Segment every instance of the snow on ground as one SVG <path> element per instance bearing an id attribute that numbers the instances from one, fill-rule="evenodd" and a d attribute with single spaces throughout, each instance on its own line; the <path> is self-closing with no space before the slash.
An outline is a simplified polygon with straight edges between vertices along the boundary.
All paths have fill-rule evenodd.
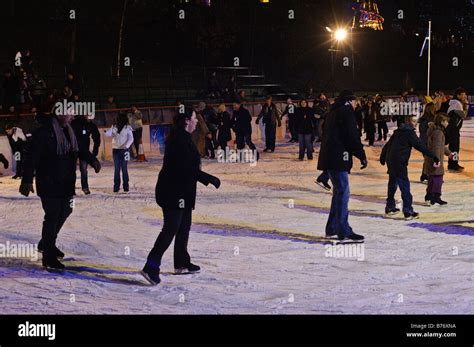
<path id="1" fill-rule="evenodd" d="M 162 267 L 162 284 L 150 287 L 138 272 L 163 225 L 161 211 L 154 201 L 154 189 L 162 158 L 152 158 L 149 163 L 130 163 L 131 190 L 129 194 L 112 194 L 113 166 L 106 162 L 100 175 L 90 174 L 91 196 L 84 196 L 79 188 L 74 211 L 61 231 L 58 244 L 66 253 L 65 263 L 70 270 L 62 274 L 50 273 L 42 269 L 40 260 L 0 258 L 0 302 L 2 313 L 63 314 L 326 314 L 350 313 L 371 314 L 472 314 L 474 310 L 473 278 L 474 260 L 474 181 L 474 121 L 467 121 L 463 131 L 461 160 L 466 169 L 466 173 L 445 175 L 444 197 L 450 204 L 442 207 L 422 206 L 425 185 L 418 183 L 423 158 L 414 152 L 409 169 L 416 210 L 422 214 L 418 221 L 383 217 L 387 176 L 377 160 L 382 146 L 366 148 L 370 167 L 361 173 L 357 162 L 351 177 L 350 223 L 355 231 L 366 236 L 363 252 L 342 257 L 327 257 L 332 249 L 323 239 L 331 195 L 314 183 L 316 161 L 297 162 L 297 144 L 279 143 L 275 154 L 262 154 L 262 159 L 255 168 L 245 164 L 224 164 L 204 160 L 203 169 L 221 178 L 222 188 L 198 186 L 198 206 L 194 213 L 189 248 L 193 261 L 203 267 L 201 273 L 184 276 L 173 275 L 172 248 L 165 254 Z M 35 243 L 39 240 L 43 213 L 39 199 L 34 195 L 24 199 L 18 192 L 19 182 L 3 176 L 0 180 L 0 243 Z"/>

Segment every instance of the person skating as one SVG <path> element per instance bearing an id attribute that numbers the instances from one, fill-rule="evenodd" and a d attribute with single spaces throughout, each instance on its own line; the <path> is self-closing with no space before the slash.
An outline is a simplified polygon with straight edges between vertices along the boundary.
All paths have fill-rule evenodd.
<path id="1" fill-rule="evenodd" d="M 381 112 L 382 107 L 385 102 L 385 101 L 382 95 L 378 94 L 377 94 L 375 99 L 375 103 L 377 114 L 378 136 L 377 141 L 382 141 L 382 138 L 385 142 L 387 140 L 388 130 L 387 121 L 388 123 L 389 119 L 388 115 L 383 115 Z"/>
<path id="2" fill-rule="evenodd" d="M 413 210 L 412 204 L 413 200 L 410 190 L 410 182 L 408 176 L 408 165 L 412 148 L 414 148 L 433 160 L 435 163 L 439 163 L 439 159 L 424 145 L 418 137 L 415 132 L 417 121 L 416 116 L 407 116 L 404 124 L 395 130 L 389 141 L 383 148 L 380 157 L 380 164 L 387 165 L 389 178 L 385 213 L 391 215 L 400 212 L 395 203 L 395 194 L 398 186 L 400 188 L 403 204 L 403 212 L 406 220 L 418 218 L 419 214 Z"/>
<path id="3" fill-rule="evenodd" d="M 253 143 L 251 139 L 252 132 L 251 123 L 252 117 L 247 109 L 241 104 L 239 100 L 235 100 L 233 104 L 233 113 L 232 120 L 233 128 L 236 134 L 236 139 L 237 149 L 244 149 L 246 143 L 250 150 L 256 150 L 256 147 Z M 258 151 L 257 156 L 258 158 Z"/>
<path id="4" fill-rule="evenodd" d="M 296 130 L 295 125 L 296 107 L 291 98 L 287 98 L 287 104 L 284 111 L 281 116 L 282 118 L 287 115 L 288 119 L 288 127 L 290 135 L 290 140 L 287 142 L 291 143 L 298 142 L 298 135 Z"/>
<path id="5" fill-rule="evenodd" d="M 33 132 L 31 143 L 27 146 L 23 177 L 19 190 L 22 195 L 28 196 L 30 192 L 34 193 L 33 180 L 35 176 L 36 191 L 41 200 L 42 206 L 45 213 L 42 229 L 42 237 L 38 245 L 38 250 L 43 252 L 42 264 L 46 267 L 59 270 L 64 269 L 64 265 L 57 258 L 64 258 L 64 253 L 57 248 L 56 243 L 58 234 L 66 220 L 72 212 L 73 200 L 75 193 L 76 171 L 77 158 L 85 160 L 94 168 L 97 174 L 101 167 L 98 160 L 89 153 L 80 153 L 76 137 L 70 124 L 72 115 L 55 115 L 46 118 L 39 128 Z"/>
<path id="6" fill-rule="evenodd" d="M 435 116 L 434 122 L 430 122 L 428 125 L 427 136 L 427 146 L 430 151 L 432 151 L 439 160 L 439 164 L 436 165 L 432 159 L 425 157 L 424 167 L 427 168 L 425 172 L 428 176 L 428 186 L 426 191 L 425 202 L 429 203 L 432 205 L 436 204 L 443 205 L 447 204 L 447 202 L 441 199 L 444 174 L 444 169 L 443 158 L 446 154 L 451 160 L 453 153 L 445 146 L 445 130 L 449 123 L 449 118 L 447 114 L 439 113 Z"/>
<path id="7" fill-rule="evenodd" d="M 15 127 L 11 124 L 7 124 L 5 128 L 7 136 L 11 149 L 13 157 L 16 163 L 16 170 L 15 174 L 11 179 L 20 179 L 22 178 L 24 158 L 24 153 L 27 141 L 26 137 L 23 132 L 21 128 Z"/>
<path id="8" fill-rule="evenodd" d="M 231 118 L 230 114 L 226 111 L 226 107 L 224 103 L 221 103 L 218 107 L 218 112 L 217 116 L 218 122 L 218 127 L 217 142 L 221 149 L 225 151 L 227 144 L 232 138 L 231 132 L 232 124 Z"/>
<path id="9" fill-rule="evenodd" d="M 163 209 L 163 228 L 147 258 L 146 264 L 141 272 L 144 277 L 153 285 L 160 283 L 160 268 L 163 255 L 175 237 L 174 252 L 174 265 L 176 273 L 195 272 L 199 271 L 200 267 L 192 263 L 187 248 L 192 219 L 192 211 L 195 207 L 197 182 L 207 185 L 212 184 L 218 189 L 221 181 L 216 177 L 202 171 L 200 155 L 191 138 L 191 134 L 197 125 L 196 113 L 187 108 L 184 113 L 180 114 L 176 117 L 171 131 L 166 141 L 166 147 L 162 166 L 155 189 L 156 202 Z"/>
<path id="10" fill-rule="evenodd" d="M 434 122 L 435 114 L 435 104 L 430 102 L 426 104 L 422 117 L 418 121 L 419 125 L 419 129 L 420 139 L 423 144 L 427 146 L 427 139 L 428 125 L 430 122 Z M 420 177 L 420 183 L 426 183 L 429 177 L 426 171 L 430 168 L 423 166 L 422 173 Z"/>
<path id="11" fill-rule="evenodd" d="M 449 150 L 454 154 L 452 158 L 448 160 L 448 168 L 449 172 L 456 173 L 462 172 L 465 168 L 459 165 L 460 137 L 460 131 L 463 125 L 463 120 L 467 117 L 464 108 L 467 98 L 466 91 L 464 88 L 457 88 L 454 92 L 454 96 L 452 100 L 449 101 L 449 107 L 446 113 L 449 115 L 449 124 L 446 130 L 446 140 L 449 145 Z"/>
<path id="12" fill-rule="evenodd" d="M 130 111 L 128 114 L 129 123 L 132 129 L 133 141 L 133 146 L 135 150 L 136 158 L 138 159 L 139 151 L 140 144 L 142 140 L 143 130 L 143 117 L 141 112 L 136 106 L 132 106 Z M 134 151 L 131 151 L 131 155 L 132 153 Z"/>
<path id="13" fill-rule="evenodd" d="M 316 127 L 316 119 L 314 115 L 313 109 L 309 107 L 308 102 L 305 98 L 300 101 L 300 107 L 297 108 L 296 112 L 295 123 L 295 127 L 298 135 L 299 147 L 299 160 L 303 160 L 306 151 L 308 160 L 313 160 L 313 146 L 312 137 L 314 130 Z"/>
<path id="14" fill-rule="evenodd" d="M 265 140 L 266 144 L 264 152 L 275 152 L 276 132 L 276 126 L 281 127 L 281 121 L 280 117 L 279 112 L 276 106 L 272 101 L 272 96 L 267 96 L 265 102 L 262 107 L 262 109 L 256 120 L 256 124 L 259 124 L 260 119 L 263 119 L 263 123 L 265 126 Z"/>
<path id="15" fill-rule="evenodd" d="M 369 97 L 366 103 L 363 108 L 363 112 L 365 121 L 365 129 L 369 147 L 374 145 L 377 119 L 379 118 L 379 112 L 378 105 L 374 101 L 372 97 Z"/>
<path id="16" fill-rule="evenodd" d="M 339 95 L 326 118 L 323 131 L 323 135 L 318 163 L 318 170 L 327 171 L 333 186 L 333 193 L 330 212 L 326 228 L 326 236 L 329 237 L 337 235 L 340 240 L 347 238 L 353 240 L 363 240 L 364 236 L 354 233 L 348 222 L 349 213 L 348 208 L 348 204 L 350 195 L 349 182 L 349 174 L 353 164 L 353 156 L 356 156 L 361 162 L 361 169 L 365 169 L 367 165 L 366 155 L 362 145 L 354 115 L 354 110 L 356 106 L 356 98 L 351 91 L 344 90 Z"/>
<path id="17" fill-rule="evenodd" d="M 92 156 L 97 157 L 99 150 L 101 139 L 100 133 L 97 126 L 93 123 L 92 118 L 83 115 L 79 115 L 74 118 L 71 124 L 77 139 L 79 150 L 81 152 L 90 152 L 90 141 L 92 136 L 93 145 Z M 91 194 L 90 193 L 88 182 L 88 173 L 87 168 L 88 164 L 86 160 L 80 160 L 79 163 L 81 178 L 81 188 L 85 195 Z"/>
<path id="18" fill-rule="evenodd" d="M 114 181 L 113 192 L 116 193 L 119 191 L 121 183 L 120 172 L 122 172 L 123 184 L 123 188 L 124 192 L 129 192 L 129 186 L 128 163 L 130 159 L 129 149 L 133 142 L 132 128 L 128 123 L 128 116 L 124 113 L 120 113 L 117 118 L 117 123 L 107 130 L 105 130 L 105 135 L 108 137 L 112 137 L 113 159 L 114 163 Z"/>

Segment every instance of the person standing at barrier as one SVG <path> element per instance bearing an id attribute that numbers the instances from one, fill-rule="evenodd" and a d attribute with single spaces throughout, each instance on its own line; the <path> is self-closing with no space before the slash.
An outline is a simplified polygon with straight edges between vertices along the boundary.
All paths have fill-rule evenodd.
<path id="1" fill-rule="evenodd" d="M 260 119 L 263 119 L 263 123 L 265 126 L 265 140 L 266 144 L 264 152 L 275 152 L 276 132 L 276 126 L 281 127 L 281 121 L 280 117 L 279 112 L 276 106 L 272 101 L 272 96 L 267 96 L 265 102 L 262 107 L 262 109 L 256 120 L 256 124 L 259 124 Z"/>
<path id="2" fill-rule="evenodd" d="M 132 106 L 130 111 L 128 115 L 129 123 L 132 129 L 133 139 L 133 144 L 135 149 L 135 153 L 133 154 L 134 158 L 138 158 L 139 150 L 140 145 L 142 141 L 143 125 L 143 120 L 142 122 L 143 117 L 141 112 L 136 106 Z"/>
<path id="3" fill-rule="evenodd" d="M 233 113 L 232 120 L 233 128 L 236 134 L 237 149 L 244 149 L 246 143 L 251 150 L 256 150 L 256 147 L 253 143 L 251 139 L 252 132 L 251 123 L 252 117 L 249 111 L 241 104 L 239 100 L 235 100 L 233 104 Z"/>
<path id="4" fill-rule="evenodd" d="M 163 210 L 163 227 L 152 249 L 149 254 L 145 265 L 141 272 L 144 277 L 153 285 L 160 283 L 160 269 L 163 256 L 175 237 L 174 248 L 174 266 L 176 274 L 191 273 L 199 271 L 200 267 L 192 263 L 188 248 L 189 234 L 192 222 L 192 211 L 195 207 L 197 184 L 199 182 L 207 186 L 211 184 L 219 189 L 221 183 L 219 179 L 201 170 L 201 161 L 199 153 L 192 140 L 191 135 L 195 129 L 198 121 L 196 113 L 190 109 L 186 109 L 184 113 L 177 113 L 170 133 L 167 137 L 163 165 L 159 174 L 155 190 L 156 202 Z"/>
<path id="5" fill-rule="evenodd" d="M 11 149 L 13 157 L 16 163 L 16 172 L 12 179 L 21 179 L 23 174 L 24 153 L 26 145 L 27 140 L 21 128 L 15 127 L 11 124 L 7 124 L 5 128 L 7 136 Z"/>
<path id="6" fill-rule="evenodd" d="M 31 142 L 27 146 L 23 177 L 19 190 L 22 195 L 29 196 L 30 192 L 34 193 L 33 184 L 33 177 L 35 177 L 37 194 L 40 198 L 45 215 L 42 230 L 42 236 L 37 249 L 43 253 L 42 263 L 44 267 L 60 270 L 64 269 L 64 265 L 57 258 L 64 258 L 64 253 L 57 248 L 56 243 L 58 234 L 68 217 L 73 212 L 76 177 L 76 165 L 78 157 L 84 160 L 93 167 L 97 174 L 101 168 L 99 161 L 89 153 L 81 153 L 73 130 L 70 124 L 72 116 L 67 114 L 56 115 L 45 117 L 39 128 L 33 133 Z"/>
<path id="7" fill-rule="evenodd" d="M 74 118 L 71 124 L 77 139 L 79 150 L 82 153 L 90 153 L 90 142 L 91 136 L 93 141 L 93 145 L 92 156 L 97 157 L 98 155 L 101 139 L 100 133 L 97 126 L 92 122 L 92 117 L 87 117 L 83 115 L 79 115 Z M 81 188 L 84 194 L 89 195 L 90 193 L 88 182 L 88 173 L 87 168 L 88 164 L 86 160 L 80 158 L 79 164 L 81 176 Z"/>
<path id="8" fill-rule="evenodd" d="M 121 181 L 120 172 L 122 172 L 123 186 L 124 192 L 129 192 L 129 186 L 128 163 L 130 159 L 129 149 L 133 142 L 132 128 L 128 123 L 128 116 L 124 113 L 120 113 L 117 118 L 117 122 L 109 129 L 105 131 L 105 135 L 112 138 L 113 157 L 114 165 L 114 183 L 113 192 L 116 193 L 120 190 Z"/>

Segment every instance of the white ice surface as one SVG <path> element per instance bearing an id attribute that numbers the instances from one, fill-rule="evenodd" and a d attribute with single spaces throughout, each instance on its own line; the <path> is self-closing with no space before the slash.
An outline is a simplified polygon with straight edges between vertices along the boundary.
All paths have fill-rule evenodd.
<path id="1" fill-rule="evenodd" d="M 412 183 L 415 208 L 422 216 L 417 222 L 383 218 L 387 179 L 386 171 L 377 161 L 382 145 L 366 149 L 369 159 L 369 168 L 361 172 L 357 162 L 351 177 L 350 222 L 354 230 L 366 236 L 364 259 L 326 257 L 326 249 L 319 239 L 323 236 L 331 195 L 315 184 L 317 154 L 314 161 L 297 162 L 297 145 L 280 143 L 273 154 L 264 153 L 256 168 L 245 164 L 222 164 L 204 160 L 203 169 L 221 178 L 223 184 L 219 190 L 199 185 L 197 207 L 194 213 L 189 248 L 194 263 L 201 265 L 202 273 L 185 276 L 173 276 L 172 247 L 164 254 L 162 284 L 150 287 L 139 272 L 162 226 L 161 210 L 154 201 L 154 189 L 162 158 L 152 158 L 149 163 L 130 163 L 131 190 L 129 194 L 112 194 L 113 167 L 108 161 L 98 176 L 89 169 L 91 196 L 84 196 L 78 188 L 74 211 L 59 234 L 58 245 L 66 254 L 65 265 L 73 269 L 61 275 L 47 272 L 41 268 L 41 260 L 0 258 L 0 313 L 73 314 L 328 314 L 349 313 L 372 314 L 470 314 L 474 313 L 474 181 L 474 121 L 467 121 L 463 131 L 461 162 L 467 168 L 464 174 L 446 174 L 443 197 L 450 203 L 442 207 L 421 206 L 426 185 Z M 0 243 L 35 243 L 39 240 L 43 213 L 39 199 L 34 195 L 24 199 L 18 192 L 19 182 L 6 177 L 0 177 Z M 421 154 L 413 152 L 409 169 L 412 182 L 417 182 L 422 164 Z M 288 208 L 290 199 L 294 199 L 294 208 Z"/>

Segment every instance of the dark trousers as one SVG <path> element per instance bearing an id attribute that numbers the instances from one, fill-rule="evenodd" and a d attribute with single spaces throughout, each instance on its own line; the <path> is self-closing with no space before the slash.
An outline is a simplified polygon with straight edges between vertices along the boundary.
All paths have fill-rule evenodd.
<path id="1" fill-rule="evenodd" d="M 114 191 L 118 191 L 120 187 L 121 182 L 120 171 L 122 172 L 123 180 L 123 190 L 129 190 L 128 162 L 126 156 L 128 152 L 128 149 L 113 149 L 114 171 Z"/>
<path id="2" fill-rule="evenodd" d="M 392 209 L 396 207 L 395 199 L 395 195 L 397 188 L 400 188 L 403 204 L 403 213 L 413 213 L 413 206 L 412 208 L 413 199 L 412 195 L 410 191 L 410 184 L 408 176 L 397 176 L 389 173 L 388 189 L 386 207 Z"/>
<path id="3" fill-rule="evenodd" d="M 163 208 L 163 227 L 153 247 L 148 256 L 148 261 L 159 268 L 164 253 L 169 247 L 175 237 L 174 250 L 174 264 L 175 268 L 187 267 L 190 263 L 190 256 L 187 250 L 190 229 L 192 222 L 192 208 L 180 209 Z"/>
<path id="4" fill-rule="evenodd" d="M 383 136 L 384 141 L 385 140 L 387 139 L 388 129 L 387 122 L 383 121 L 379 121 L 378 124 L 378 140 L 381 140 Z"/>
<path id="5" fill-rule="evenodd" d="M 449 143 L 448 147 L 451 152 L 456 153 L 459 155 L 460 145 L 460 130 L 456 128 L 449 128 L 448 126 L 447 132 L 447 136 Z M 459 164 L 457 160 L 448 159 L 448 169 L 455 169 L 457 168 Z"/>
<path id="6" fill-rule="evenodd" d="M 60 230 L 68 217 L 72 212 L 72 197 L 62 198 L 57 198 L 41 197 L 42 206 L 45 213 L 42 230 L 42 239 L 41 241 L 45 254 L 52 251 L 55 247 L 57 236 Z"/>
<path id="7" fill-rule="evenodd" d="M 430 194 L 440 194 L 442 193 L 443 177 L 445 175 L 430 175 L 428 181 L 427 193 Z"/>
<path id="8" fill-rule="evenodd" d="M 208 156 L 211 158 L 215 158 L 215 153 L 213 141 L 207 137 L 205 139 L 205 146 L 206 156 Z"/>
<path id="9" fill-rule="evenodd" d="M 15 159 L 16 167 L 16 173 L 15 171 L 16 176 L 22 177 L 23 171 L 24 153 L 20 151 L 18 151 L 13 154 L 13 158 Z"/>
<path id="10" fill-rule="evenodd" d="M 306 152 L 308 159 L 313 159 L 313 149 L 312 134 L 298 134 L 299 148 L 299 159 L 303 159 L 304 157 L 305 152 Z"/>
<path id="11" fill-rule="evenodd" d="M 244 149 L 246 143 L 250 150 L 252 150 L 256 149 L 256 147 L 251 140 L 251 133 L 249 132 L 237 132 L 236 135 L 237 149 Z"/>
<path id="12" fill-rule="evenodd" d="M 269 123 L 265 123 L 265 134 L 266 148 L 270 150 L 275 150 L 276 134 L 276 124 Z"/>
<path id="13" fill-rule="evenodd" d="M 86 161 L 84 160 L 80 160 L 80 166 L 79 164 L 80 169 L 81 179 L 81 188 L 82 190 L 87 189 L 89 188 L 88 183 L 88 174 L 87 167 L 88 165 Z"/>
<path id="14" fill-rule="evenodd" d="M 349 183 L 349 177 L 348 172 L 342 171 L 328 170 L 327 172 L 333 185 L 333 193 L 330 211 L 326 227 L 326 235 L 329 236 L 337 235 L 341 237 L 351 235 L 353 231 L 349 224 L 348 219 L 349 215 L 348 206 L 350 194 Z"/>
<path id="15" fill-rule="evenodd" d="M 136 150 L 137 155 L 138 157 L 139 151 L 139 147 L 140 141 L 142 138 L 142 136 L 143 128 L 138 128 L 132 132 L 134 141 L 133 143 Z"/>
<path id="16" fill-rule="evenodd" d="M 299 138 L 297 138 L 297 134 L 295 126 L 295 119 L 294 121 L 295 116 L 293 115 L 289 115 L 288 118 L 288 126 L 291 137 L 291 140 L 295 141 Z"/>
<path id="17" fill-rule="evenodd" d="M 376 129 L 375 128 L 375 124 L 371 122 L 368 122 L 365 129 L 366 129 L 366 134 L 369 144 L 369 145 L 373 145 L 375 140 L 375 133 Z"/>

